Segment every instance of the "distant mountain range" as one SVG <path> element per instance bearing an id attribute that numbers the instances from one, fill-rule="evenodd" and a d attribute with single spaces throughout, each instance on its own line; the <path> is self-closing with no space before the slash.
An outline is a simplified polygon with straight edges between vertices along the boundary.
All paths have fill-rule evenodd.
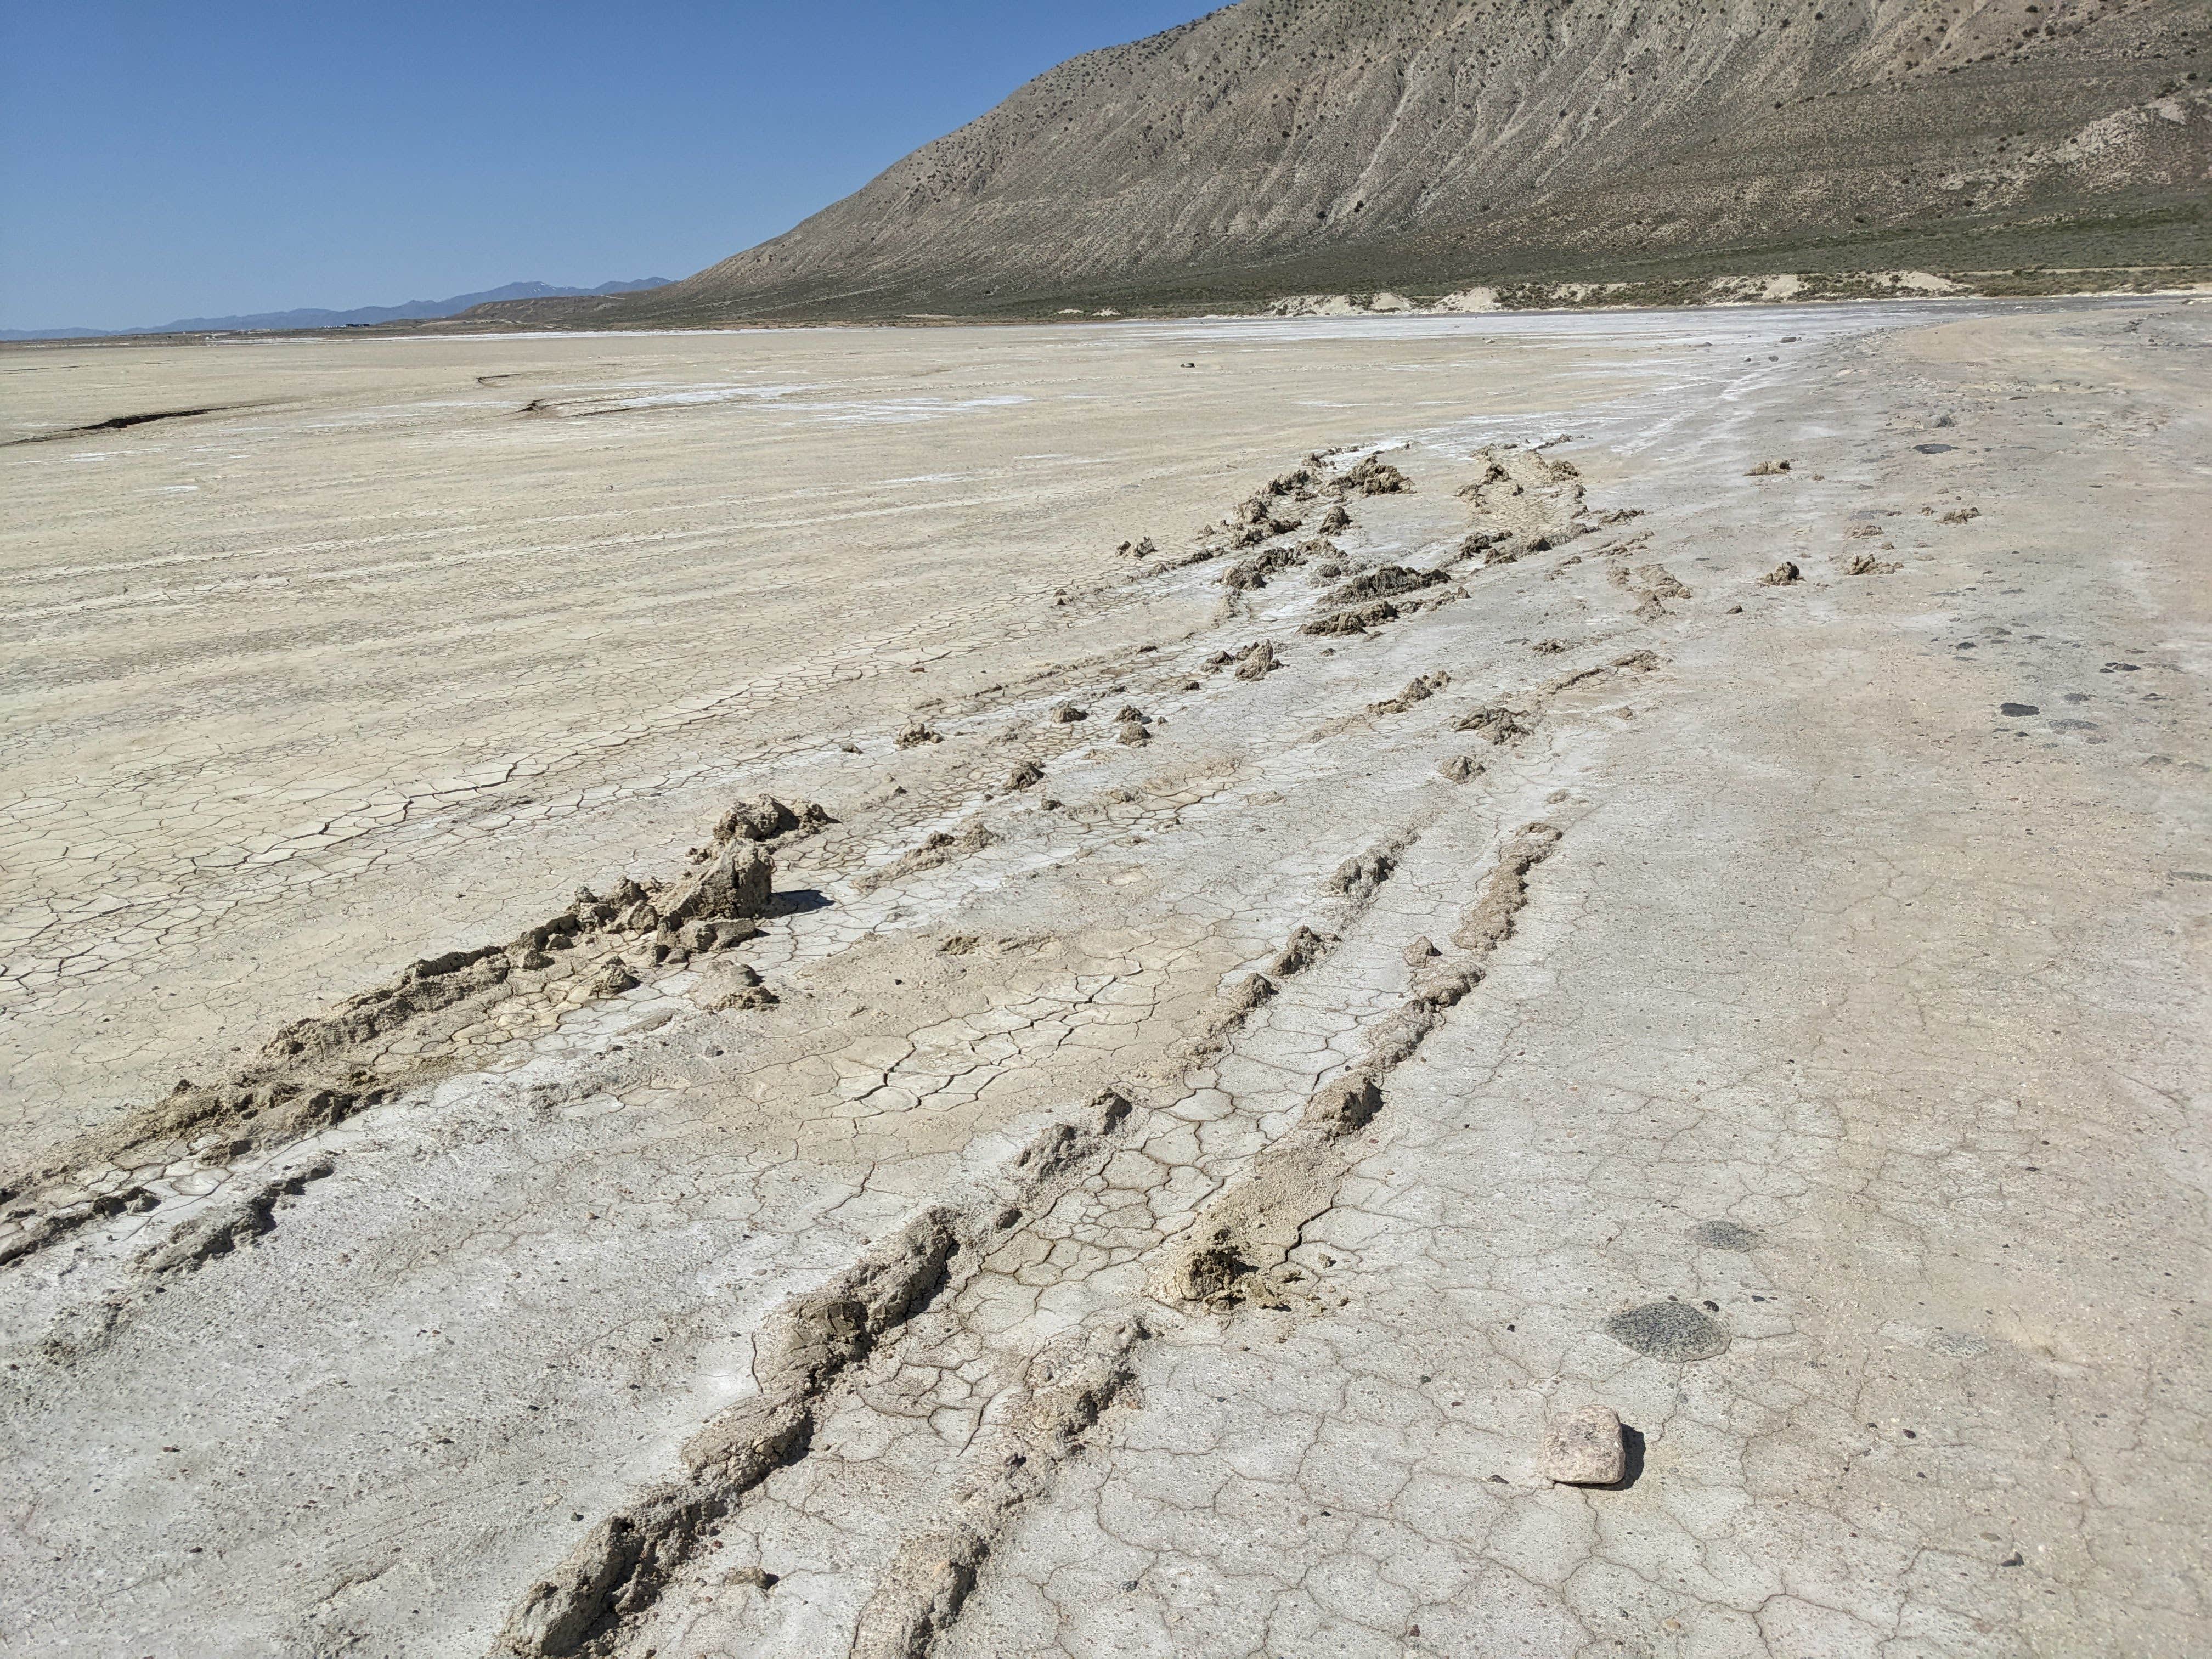
<path id="1" fill-rule="evenodd" d="M 1245 0 L 1149 39 L 1071 59 L 783 235 L 647 295 L 489 303 L 468 321 L 564 327 L 709 325 L 744 319 L 933 314 L 1045 316 L 1066 309 L 1248 308 L 1295 294 L 1439 295 L 1484 283 L 1680 280 L 1794 272 L 2136 270 L 2212 264 L 2212 6 L 2197 0 Z"/>
<path id="2" fill-rule="evenodd" d="M 556 286 L 537 282 L 516 282 L 496 289 L 439 300 L 417 300 L 391 307 L 370 307 L 343 311 L 308 308 L 265 313 L 185 319 L 161 325 L 110 329 L 69 327 L 27 330 L 0 330 L 0 340 L 62 339 L 197 331 L 250 331 L 324 329 L 451 317 L 481 304 L 521 300 L 586 298 L 635 293 L 666 285 L 669 278 L 611 282 L 591 289 Z"/>

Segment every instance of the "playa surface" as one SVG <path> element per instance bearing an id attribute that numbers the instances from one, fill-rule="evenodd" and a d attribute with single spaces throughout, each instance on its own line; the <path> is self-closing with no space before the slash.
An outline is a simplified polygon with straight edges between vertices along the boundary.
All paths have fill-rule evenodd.
<path id="1" fill-rule="evenodd" d="M 1875 1655 L 2182 1654 L 2208 1629 L 2207 998 L 2212 303 L 2146 300 L 1009 328 L 302 340 L 7 351 L 0 613 L 0 1651 L 45 1655 Z M 1626 1424 L 1620 1480 L 1555 1483 L 1547 1432 L 1592 1405 Z"/>

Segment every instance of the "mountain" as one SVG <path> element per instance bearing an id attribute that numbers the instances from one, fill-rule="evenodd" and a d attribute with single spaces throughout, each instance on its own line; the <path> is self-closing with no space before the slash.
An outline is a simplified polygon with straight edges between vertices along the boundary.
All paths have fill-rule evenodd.
<path id="1" fill-rule="evenodd" d="M 2212 11 L 2200 0 L 1246 0 L 1165 33 L 1066 62 L 787 233 L 647 296 L 495 304 L 475 313 L 484 319 L 610 325 L 916 313 L 1035 314 L 1061 307 L 1243 304 L 1306 289 L 1429 291 L 1485 281 L 1775 270 L 2211 263 L 2212 109 L 2205 88 Z"/>
<path id="2" fill-rule="evenodd" d="M 392 307 L 360 308 L 346 311 L 309 309 L 223 317 L 188 319 L 161 325 L 107 330 L 75 327 L 25 331 L 0 331 L 0 340 L 58 339 L 197 331 L 249 331 L 340 328 L 394 321 L 441 319 L 456 315 L 481 305 L 514 301 L 607 296 L 647 291 L 666 284 L 669 279 L 657 277 L 628 282 L 612 282 L 591 289 L 563 288 L 535 282 L 512 283 L 497 289 L 436 301 L 418 300 Z"/>

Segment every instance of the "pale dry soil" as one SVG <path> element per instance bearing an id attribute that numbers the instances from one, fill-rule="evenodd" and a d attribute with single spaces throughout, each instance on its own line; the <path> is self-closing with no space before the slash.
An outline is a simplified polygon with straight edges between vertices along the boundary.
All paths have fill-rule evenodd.
<path id="1" fill-rule="evenodd" d="M 2205 1215 L 2212 305 L 2165 301 L 1012 329 L 300 342 L 7 352 L 0 680 L 1 1650 L 27 1655 L 1868 1656 L 2186 1655 L 2210 1644 Z M 756 939 L 680 960 L 616 920 L 313 1060 L 268 1058 L 270 1035 L 446 952 L 512 940 L 587 887 L 673 880 L 731 802 L 771 793 L 831 816 L 773 842 L 777 896 Z M 1545 1478 L 1546 1426 L 1592 1404 L 1630 1426 L 1628 1479 L 1599 1490 Z M 1375 452 L 1409 488 L 1340 487 L 1349 524 L 1310 547 L 1338 483 Z M 1233 552 L 1220 519 L 1319 450 Z"/>

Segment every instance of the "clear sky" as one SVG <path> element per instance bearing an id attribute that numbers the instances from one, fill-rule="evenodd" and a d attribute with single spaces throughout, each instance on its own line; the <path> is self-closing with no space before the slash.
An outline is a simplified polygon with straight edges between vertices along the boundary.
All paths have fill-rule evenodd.
<path id="1" fill-rule="evenodd" d="M 1029 77 L 1080 51 L 1134 39 L 1212 10 L 1206 0 L 0 0 L 0 327 L 122 326 L 309 306 L 342 308 L 470 292 L 521 279 L 579 286 L 653 275 L 678 277 L 782 230 L 863 183 L 902 154 L 980 114 Z"/>

